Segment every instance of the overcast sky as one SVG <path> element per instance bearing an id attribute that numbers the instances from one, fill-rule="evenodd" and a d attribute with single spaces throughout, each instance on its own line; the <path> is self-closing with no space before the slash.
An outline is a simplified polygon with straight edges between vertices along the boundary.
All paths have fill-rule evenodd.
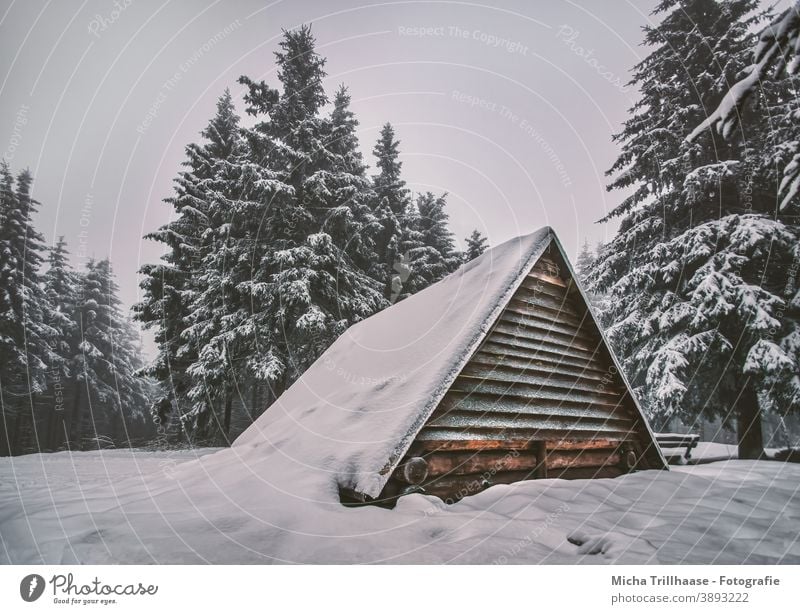
<path id="1" fill-rule="evenodd" d="M 624 195 L 606 192 L 604 173 L 619 151 L 610 136 L 618 130 L 637 94 L 626 88 L 630 68 L 647 53 L 640 43 L 654 0 L 632 2 L 562 1 L 453 2 L 285 1 L 134 0 L 74 1 L 7 0 L 0 2 L 0 151 L 15 171 L 28 166 L 35 177 L 34 195 L 42 204 L 37 223 L 49 243 L 63 233 L 77 262 L 87 257 L 111 256 L 126 306 L 138 299 L 137 268 L 160 257 L 160 247 L 140 237 L 169 220 L 172 208 L 162 202 L 183 159 L 183 146 L 196 140 L 224 89 L 230 87 L 242 114 L 242 88 L 235 81 L 243 74 L 277 84 L 273 57 L 282 29 L 312 22 L 320 53 L 326 56 L 329 94 L 342 82 L 350 87 L 366 160 L 383 122 L 392 121 L 400 138 L 405 177 L 413 190 L 448 191 L 452 227 L 460 241 L 475 227 L 486 233 L 493 245 L 546 224 L 553 226 L 573 256 L 585 236 L 593 243 L 611 237 L 615 227 L 595 224 Z"/>

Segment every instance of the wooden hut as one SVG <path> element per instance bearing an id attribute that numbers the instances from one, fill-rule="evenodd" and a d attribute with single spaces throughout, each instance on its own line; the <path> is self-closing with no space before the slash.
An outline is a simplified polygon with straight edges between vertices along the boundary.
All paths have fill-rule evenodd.
<path id="1" fill-rule="evenodd" d="M 294 422 L 308 420 L 297 435 L 307 440 L 310 425 L 321 439 L 334 438 L 342 446 L 353 445 L 351 452 L 340 450 L 325 458 L 326 470 L 334 472 L 344 503 L 392 502 L 406 493 L 423 492 L 452 502 L 492 486 L 537 478 L 606 478 L 641 469 L 667 469 L 666 464 L 646 420 L 594 316 L 557 237 L 549 227 L 492 249 L 444 280 L 351 328 L 277 403 Z M 281 428 L 265 421 L 258 433 L 277 436 Z M 249 430 L 241 439 L 255 441 Z M 313 405 L 303 413 L 297 405 Z"/>

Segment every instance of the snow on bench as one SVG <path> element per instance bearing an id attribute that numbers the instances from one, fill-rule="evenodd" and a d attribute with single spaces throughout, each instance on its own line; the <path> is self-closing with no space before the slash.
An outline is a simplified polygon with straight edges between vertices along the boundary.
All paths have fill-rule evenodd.
<path id="1" fill-rule="evenodd" d="M 655 433 L 656 440 L 662 449 L 671 448 L 687 448 L 683 456 L 688 461 L 691 457 L 691 453 L 692 449 L 696 448 L 700 439 L 699 435 L 691 433 Z"/>

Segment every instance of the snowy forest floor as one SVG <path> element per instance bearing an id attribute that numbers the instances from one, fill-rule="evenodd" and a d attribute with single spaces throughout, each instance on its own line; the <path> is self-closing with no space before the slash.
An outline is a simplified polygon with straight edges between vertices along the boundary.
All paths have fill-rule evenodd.
<path id="1" fill-rule="evenodd" d="M 800 563 L 800 465 L 769 461 L 728 460 L 633 474 L 611 480 L 540 480 L 495 487 L 450 506 L 434 498 L 417 495 L 403 498 L 395 510 L 342 507 L 331 495 L 321 501 L 303 500 L 274 486 L 265 487 L 248 467 L 232 467 L 230 451 L 207 450 L 171 452 L 131 450 L 44 454 L 0 459 L 0 562 L 17 564 L 66 563 L 268 563 L 272 562 L 359 563 Z"/>

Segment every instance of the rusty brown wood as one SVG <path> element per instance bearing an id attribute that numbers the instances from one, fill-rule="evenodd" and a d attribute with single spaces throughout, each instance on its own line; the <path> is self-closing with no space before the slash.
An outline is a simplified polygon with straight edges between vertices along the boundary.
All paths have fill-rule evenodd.
<path id="1" fill-rule="evenodd" d="M 620 455 L 614 451 L 592 450 L 578 450 L 580 451 L 564 452 L 552 451 L 548 453 L 546 463 L 548 470 L 557 469 L 584 467 L 593 467 L 612 466 L 620 464 L 621 460 Z"/>
<path id="2" fill-rule="evenodd" d="M 557 439 L 546 442 L 548 450 L 558 451 L 575 450 L 617 449 L 623 442 L 621 440 L 605 439 Z"/>
<path id="3" fill-rule="evenodd" d="M 426 456 L 429 477 L 433 477 L 451 474 L 456 475 L 490 472 L 532 470 L 537 464 L 536 456 L 532 452 L 515 450 L 503 450 L 491 451 L 483 450 L 471 452 L 435 452 Z"/>
<path id="4" fill-rule="evenodd" d="M 421 441 L 486 440 L 502 440 L 506 437 L 518 440 L 545 439 L 547 440 L 566 437 L 581 438 L 603 437 L 628 441 L 635 441 L 637 433 L 631 429 L 621 428 L 606 425 L 602 427 L 577 425 L 568 429 L 527 429 L 505 428 L 477 428 L 473 429 L 436 427 L 425 426 L 420 432 L 417 439 Z"/>
<path id="5" fill-rule="evenodd" d="M 418 440 L 412 445 L 411 450 L 415 456 L 423 456 L 427 453 L 450 451 L 469 451 L 492 450 L 530 450 L 533 442 L 528 440 L 520 439 L 476 440 L 469 439 L 467 440 L 425 441 Z"/>

